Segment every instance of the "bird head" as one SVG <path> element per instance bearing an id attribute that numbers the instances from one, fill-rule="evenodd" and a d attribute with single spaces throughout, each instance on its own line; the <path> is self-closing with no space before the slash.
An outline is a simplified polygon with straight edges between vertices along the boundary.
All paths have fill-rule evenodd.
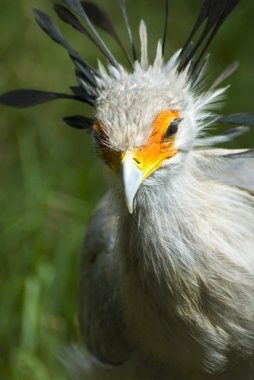
<path id="1" fill-rule="evenodd" d="M 174 168 L 174 172 L 180 169 L 188 152 L 192 149 L 198 130 L 198 124 L 195 120 L 195 105 L 196 101 L 191 91 L 188 80 L 188 68 L 181 73 L 177 73 L 177 59 L 180 52 L 176 53 L 167 64 L 163 62 L 161 45 L 159 41 L 155 62 L 151 65 L 141 57 L 141 63 L 135 62 L 134 73 L 129 73 L 120 66 L 116 69 L 110 67 L 108 72 L 100 65 L 101 80 L 98 84 L 101 88 L 95 108 L 95 121 L 92 127 L 92 133 L 98 153 L 106 164 L 122 179 L 127 204 L 129 212 L 133 213 L 133 205 L 135 196 L 140 187 L 152 182 L 156 183 L 156 177 L 163 168 Z M 145 27 L 142 22 L 140 30 Z M 141 34 L 146 33 L 144 29 Z"/>
<path id="2" fill-rule="evenodd" d="M 208 115 L 207 110 L 215 99 L 218 100 L 225 89 L 198 94 L 194 89 L 189 76 L 190 65 L 186 65 L 185 70 L 179 71 L 179 58 L 181 50 L 177 51 L 168 62 L 164 62 L 161 41 L 158 42 L 156 55 L 154 61 L 150 64 L 148 60 L 146 25 L 141 21 L 140 28 L 141 56 L 140 62 L 135 62 L 133 72 L 129 73 L 120 65 L 116 68 L 112 66 L 106 68 L 99 63 L 100 80 L 98 80 L 99 95 L 96 102 L 94 111 L 95 121 L 92 127 L 92 133 L 98 153 L 106 164 L 121 178 L 125 194 L 126 202 L 129 212 L 133 212 L 134 199 L 141 186 L 156 184 L 161 172 L 171 176 L 180 171 L 188 160 L 188 154 L 196 145 L 204 127 Z"/>
<path id="3" fill-rule="evenodd" d="M 202 93 L 197 89 L 207 61 L 205 54 L 209 45 L 222 23 L 240 0 L 226 0 L 222 2 L 210 0 L 203 2 L 195 24 L 183 46 L 168 62 L 164 62 L 164 54 L 167 32 L 169 8 L 169 0 L 165 0 L 165 24 L 162 42 L 159 41 L 154 62 L 150 63 L 148 59 L 148 41 L 146 27 L 143 21 L 140 25 L 141 59 L 137 60 L 137 54 L 127 14 L 125 0 L 119 1 L 123 17 L 130 39 L 133 61 L 118 35 L 107 14 L 99 6 L 89 2 L 77 0 L 64 0 L 65 5 L 55 4 L 54 9 L 59 18 L 89 38 L 108 60 L 106 65 L 99 63 L 98 70 L 91 67 L 67 41 L 51 18 L 41 11 L 34 9 L 35 18 L 38 24 L 49 37 L 66 49 L 74 64 L 78 86 L 71 87 L 72 94 L 29 90 L 16 90 L 0 96 L 0 104 L 18 107 L 26 107 L 57 99 L 73 99 L 93 106 L 93 119 L 82 116 L 65 117 L 64 122 L 73 127 L 88 130 L 94 139 L 97 150 L 103 160 L 122 180 L 129 212 L 132 213 L 135 196 L 141 186 L 155 184 L 160 174 L 166 172 L 169 177 L 180 171 L 188 161 L 188 153 L 195 147 L 199 146 L 204 127 L 211 122 L 210 110 L 213 103 L 218 100 L 225 89 L 213 90 L 235 69 L 235 65 L 225 71 L 208 92 Z M 95 25 L 111 35 L 121 48 L 131 68 L 127 70 L 116 60 L 99 34 Z"/>

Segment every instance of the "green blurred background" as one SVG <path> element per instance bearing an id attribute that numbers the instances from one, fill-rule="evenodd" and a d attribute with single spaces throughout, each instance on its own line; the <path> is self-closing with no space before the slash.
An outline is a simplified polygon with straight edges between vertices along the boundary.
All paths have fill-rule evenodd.
<path id="1" fill-rule="evenodd" d="M 95 156 L 89 138 L 85 133 L 66 127 L 61 120 L 62 116 L 78 113 L 87 115 L 91 112 L 88 107 L 69 101 L 58 101 L 27 110 L 15 110 L 4 107 L 0 108 L 0 159 L 1 175 L 0 202 L 1 209 L 0 221 L 0 378 L 16 380 L 64 380 L 66 376 L 57 358 L 64 346 L 79 340 L 76 314 L 77 310 L 76 291 L 80 251 L 86 224 L 95 205 L 106 189 L 102 167 Z M 0 92 L 23 87 L 62 91 L 66 91 L 69 85 L 75 84 L 72 65 L 64 50 L 52 42 L 37 26 L 33 19 L 32 5 L 52 14 L 50 0 L 1 0 L 0 25 Z M 225 25 L 211 48 L 212 53 L 208 83 L 235 59 L 241 62 L 240 68 L 229 81 L 233 85 L 228 92 L 228 99 L 222 112 L 254 111 L 253 93 L 254 89 L 254 24 L 254 4 L 252 0 L 242 0 L 240 5 Z M 197 12 L 199 0 L 172 0 L 167 57 L 182 45 Z M 161 34 L 164 17 L 162 0 L 128 0 L 130 19 L 136 35 L 140 18 L 144 18 L 148 25 L 152 58 L 156 42 Z M 81 35 L 59 21 L 65 34 L 91 63 L 96 63 L 97 50 Z M 96 0 L 108 10 L 125 41 L 126 35 L 116 0 Z M 254 130 L 229 146 L 254 146 Z M 106 35 L 106 39 L 117 57 L 119 51 Z"/>

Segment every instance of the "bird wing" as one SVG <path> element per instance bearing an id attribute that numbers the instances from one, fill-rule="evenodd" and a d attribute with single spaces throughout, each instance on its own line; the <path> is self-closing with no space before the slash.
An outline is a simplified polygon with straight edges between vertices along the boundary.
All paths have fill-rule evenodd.
<path id="1" fill-rule="evenodd" d="M 206 150 L 195 151 L 201 153 L 202 151 L 202 158 L 206 159 L 201 161 L 200 160 L 202 169 L 204 169 L 205 173 L 210 177 L 233 186 L 237 186 L 254 194 L 254 159 L 253 152 L 250 154 L 251 151 L 245 150 L 212 149 L 208 149 Z"/>
<path id="2" fill-rule="evenodd" d="M 79 290 L 79 320 L 82 336 L 86 345 L 93 355 L 103 362 L 114 364 L 122 363 L 129 357 L 130 349 L 129 345 L 125 337 L 125 325 L 122 310 L 118 276 L 119 268 L 117 255 L 115 255 L 118 224 L 118 218 L 110 206 L 109 197 L 109 192 L 102 200 L 93 215 L 87 229 L 84 245 L 81 267 Z"/>

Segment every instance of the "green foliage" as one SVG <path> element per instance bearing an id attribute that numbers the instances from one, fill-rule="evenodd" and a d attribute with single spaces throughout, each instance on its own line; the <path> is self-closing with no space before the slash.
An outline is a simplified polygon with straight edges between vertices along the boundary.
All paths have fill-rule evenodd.
<path id="1" fill-rule="evenodd" d="M 100 165 L 95 156 L 88 137 L 82 132 L 69 129 L 61 122 L 61 116 L 79 113 L 89 115 L 89 108 L 67 101 L 60 101 L 27 110 L 19 111 L 2 107 L 0 111 L 0 158 L 1 178 L 0 201 L 0 236 L 1 240 L 0 267 L 0 378 L 14 380 L 64 380 L 66 376 L 57 358 L 64 346 L 79 340 L 76 313 L 77 309 L 76 292 L 80 251 L 86 223 L 96 203 L 106 189 Z M 52 14 L 50 1 L 34 0 L 1 0 L 0 25 L 0 92 L 23 87 L 65 91 L 70 84 L 75 83 L 71 64 L 64 51 L 49 40 L 38 28 L 33 20 L 31 9 L 34 5 Z M 211 80 L 223 70 L 226 65 L 237 59 L 241 61 L 240 69 L 230 81 L 232 85 L 225 110 L 229 112 L 254 111 L 252 92 L 254 88 L 253 69 L 254 47 L 249 46 L 254 29 L 253 22 L 254 7 L 251 0 L 246 0 L 225 26 L 212 48 L 211 71 Z M 198 1 L 172 1 L 171 19 L 169 27 L 168 57 L 182 44 L 196 13 Z M 149 0 L 129 1 L 130 18 L 136 31 L 141 16 L 147 21 L 150 34 L 152 51 L 154 51 L 156 41 L 161 34 L 163 19 L 163 4 Z M 96 63 L 97 50 L 80 35 L 64 25 L 63 29 L 66 35 L 91 63 Z M 115 0 L 98 0 L 109 10 L 118 27 L 127 40 Z M 254 135 L 252 131 L 237 144 L 245 147 L 253 145 Z M 113 42 L 112 47 L 117 56 L 117 50 Z"/>

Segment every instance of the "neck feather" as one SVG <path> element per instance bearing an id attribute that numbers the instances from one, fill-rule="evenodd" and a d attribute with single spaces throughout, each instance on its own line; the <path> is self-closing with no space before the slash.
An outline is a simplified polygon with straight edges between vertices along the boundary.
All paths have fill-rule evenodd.
<path id="1" fill-rule="evenodd" d="M 191 170 L 170 177 L 170 173 L 156 186 L 144 186 L 137 196 L 135 212 L 132 216 L 127 214 L 121 216 L 120 239 L 120 260 L 124 292 L 130 314 L 135 316 L 135 310 L 141 303 L 150 304 L 152 309 L 156 308 L 171 321 L 183 320 L 186 327 L 191 322 L 195 336 L 208 350 L 207 362 L 210 366 L 222 364 L 225 358 L 224 353 L 227 349 L 232 335 L 239 348 L 245 350 L 253 344 L 252 338 L 254 310 L 253 301 L 254 283 L 254 260 L 253 256 L 254 232 L 253 200 L 245 193 L 235 188 L 219 183 Z M 135 298 L 139 300 L 134 307 Z M 242 302 L 239 309 L 239 298 Z"/>

